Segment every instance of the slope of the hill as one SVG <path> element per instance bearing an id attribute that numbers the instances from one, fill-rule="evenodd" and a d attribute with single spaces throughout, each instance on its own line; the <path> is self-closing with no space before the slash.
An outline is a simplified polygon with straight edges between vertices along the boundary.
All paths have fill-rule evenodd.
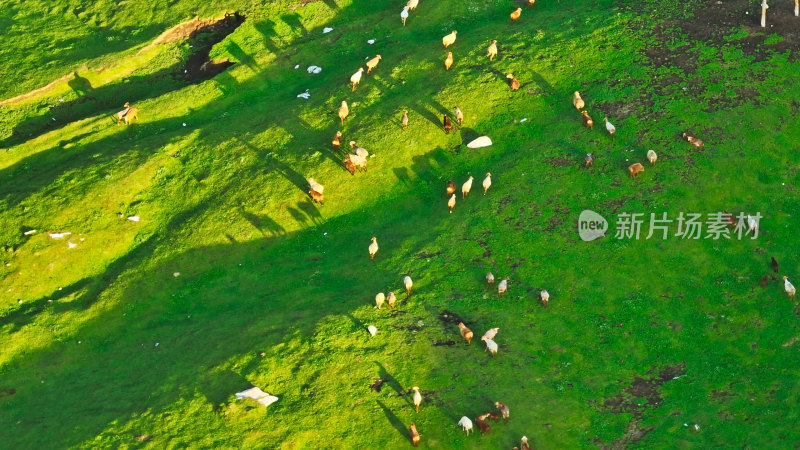
<path id="1" fill-rule="evenodd" d="M 409 445 L 407 426 L 416 422 L 424 447 L 511 448 L 526 434 L 536 448 L 729 446 L 788 447 L 797 440 L 798 332 L 794 301 L 787 299 L 780 276 L 800 280 L 796 241 L 798 192 L 797 119 L 800 88 L 793 81 L 799 67 L 779 30 L 765 36 L 750 24 L 706 36 L 696 32 L 704 18 L 725 13 L 699 2 L 656 1 L 650 7 L 609 1 L 539 2 L 512 24 L 513 1 L 423 2 L 402 28 L 399 3 L 327 0 L 302 4 L 236 4 L 246 21 L 210 49 L 210 59 L 236 63 L 210 80 L 184 80 L 179 72 L 198 40 L 174 42 L 137 56 L 139 49 L 190 11 L 182 1 L 169 13 L 157 2 L 137 13 L 139 2 L 120 2 L 115 8 L 143 38 L 113 50 L 107 75 L 84 73 L 92 90 L 66 88 L 3 107 L 3 148 L 0 152 L 0 278 L 0 440 L 11 448 L 90 447 L 394 448 Z M 584 208 L 596 211 L 615 223 L 620 213 L 658 214 L 741 212 L 762 215 L 757 239 L 681 239 L 673 222 L 668 238 L 617 239 L 613 234 L 589 243 L 578 239 L 578 216 Z M 374 154 L 367 172 L 350 176 L 328 144 L 338 129 Z M 509 404 L 512 418 L 485 435 L 465 435 L 455 423 L 493 410 L 494 400 Z M 477 338 L 467 347 L 457 332 L 461 320 L 479 335 L 498 326 L 499 357 L 490 358 Z M 459 184 L 474 175 L 473 193 L 448 213 L 443 190 L 447 179 Z M 233 394 L 253 384 L 281 398 L 270 407 L 234 400 Z M 380 65 L 352 92 L 346 80 L 365 60 L 380 53 Z M 141 118 L 130 126 L 114 125 L 111 116 L 126 100 L 133 100 Z M 570 99 L 580 89 L 596 123 L 593 132 L 583 127 Z M 457 105 L 465 112 L 464 125 L 445 135 L 440 119 Z M 394 311 L 373 308 L 375 294 L 392 290 L 402 299 Z M 309 176 L 325 185 L 325 206 L 312 204 L 306 193 Z M 511 281 L 503 298 L 483 281 L 487 270 Z M 485 133 L 496 143 L 487 149 L 469 150 L 465 143 Z M 99 57 L 88 49 L 62 58 L 76 64 Z M 424 401 L 418 414 L 411 403 L 410 387 L 420 386 Z M 698 150 L 679 138 L 687 130 L 707 143 Z M 625 169 L 633 162 L 645 163 L 645 172 L 632 180 Z M 457 43 L 443 51 L 441 37 L 457 28 Z M 336 113 L 343 99 L 352 112 L 342 127 Z M 602 127 L 605 115 L 618 127 L 614 142 Z M 501 49 L 493 63 L 484 55 L 493 38 Z M 381 243 L 374 262 L 366 252 L 372 235 Z M 416 282 L 410 299 L 401 291 L 405 274 Z M 504 76 L 512 72 L 523 86 L 512 93 Z M 479 183 L 489 171 L 494 183 L 485 197 Z M 541 288 L 552 294 L 548 309 L 536 299 Z M 649 148 L 660 155 L 655 167 L 644 159 Z M 447 50 L 454 53 L 454 68 L 443 70 Z M 398 124 L 406 108 L 411 125 L 406 132 Z M 581 167 L 587 152 L 596 156 L 592 168 Z M 779 274 L 769 271 L 770 255 L 780 262 Z M 757 283 L 768 272 L 773 277 L 764 290 Z M 381 391 L 369 388 L 377 377 L 384 381 Z M 304 70 L 312 64 L 324 68 L 318 75 Z"/>

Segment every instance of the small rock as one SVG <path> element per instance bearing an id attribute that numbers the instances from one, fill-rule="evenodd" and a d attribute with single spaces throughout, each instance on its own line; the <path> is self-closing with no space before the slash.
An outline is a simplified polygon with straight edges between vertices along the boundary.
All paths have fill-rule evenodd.
<path id="1" fill-rule="evenodd" d="M 140 221 L 140 217 L 135 215 L 133 216 L 131 216 L 127 217 L 127 220 L 134 222 L 138 222 Z"/>
<path id="2" fill-rule="evenodd" d="M 332 31 L 334 29 L 330 27 L 326 27 L 324 28 L 323 29 L 323 34 L 326 34 Z"/>
<path id="3" fill-rule="evenodd" d="M 175 276 L 176 278 L 180 276 L 180 272 L 174 272 L 173 274 L 174 278 Z"/>
<path id="4" fill-rule="evenodd" d="M 371 45 L 375 43 L 376 40 L 375 39 L 371 39 L 366 42 Z"/>

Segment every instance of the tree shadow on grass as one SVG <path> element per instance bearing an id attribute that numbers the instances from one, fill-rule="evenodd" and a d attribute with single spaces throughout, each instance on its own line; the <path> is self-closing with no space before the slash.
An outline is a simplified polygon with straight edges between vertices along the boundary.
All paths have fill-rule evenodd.
<path id="1" fill-rule="evenodd" d="M 378 399 L 377 404 L 379 405 L 386 417 L 389 422 L 397 431 L 400 434 L 407 440 L 410 442 L 410 431 L 402 421 L 382 402 Z"/>

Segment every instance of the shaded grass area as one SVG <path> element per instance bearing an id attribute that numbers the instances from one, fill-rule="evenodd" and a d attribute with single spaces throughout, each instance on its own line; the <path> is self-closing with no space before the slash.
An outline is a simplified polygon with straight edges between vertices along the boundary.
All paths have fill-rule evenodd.
<path id="1" fill-rule="evenodd" d="M 755 65 L 735 48 L 695 44 L 706 71 L 695 75 L 671 66 L 654 66 L 643 51 L 648 28 L 627 28 L 630 12 L 618 15 L 611 2 L 537 5 L 530 22 L 507 24 L 508 2 L 428 6 L 400 29 L 396 8 L 368 2 L 308 5 L 330 8 L 332 34 L 302 21 L 313 9 L 280 18 L 299 35 L 295 44 L 271 48 L 274 17 L 244 25 L 211 52 L 242 62 L 213 80 L 141 101 L 143 121 L 128 128 L 108 127 L 101 116 L 87 117 L 12 148 L 0 158 L 0 218 L 5 246 L 1 311 L 0 426 L 12 446 L 185 446 L 298 447 L 325 445 L 339 448 L 408 446 L 407 425 L 415 421 L 426 445 L 466 448 L 509 447 L 526 434 L 536 447 L 615 446 L 700 446 L 739 443 L 780 447 L 797 440 L 791 424 L 798 414 L 789 400 L 796 390 L 794 307 L 776 282 L 763 291 L 757 284 L 773 254 L 790 275 L 800 270 L 791 242 L 796 227 L 797 167 L 791 156 L 799 131 L 782 124 L 800 93 L 788 81 L 798 66 L 780 54 Z M 586 207 L 612 218 L 617 212 L 762 211 L 765 215 L 759 240 L 729 241 L 579 240 L 575 230 L 578 214 Z M 351 177 L 327 145 L 338 128 L 336 108 L 346 98 L 353 111 L 342 131 L 376 154 L 367 173 Z M 493 172 L 494 185 L 485 198 L 478 187 L 448 215 L 443 182 Z M 455 422 L 490 411 L 495 400 L 509 404 L 513 420 L 495 425 L 488 436 L 464 436 Z M 584 130 L 568 98 L 580 88 L 596 121 L 608 113 L 620 131 L 614 144 L 602 132 Z M 468 346 L 459 339 L 455 316 L 479 334 L 500 326 L 498 359 L 491 359 L 478 342 Z M 406 273 L 415 279 L 414 293 L 393 312 L 372 308 L 375 292 L 401 291 Z M 252 383 L 282 398 L 267 410 L 231 396 Z M 346 80 L 363 58 L 377 53 L 385 58 L 352 94 Z M 714 109 L 719 83 L 758 91 L 748 100 Z M 458 25 L 455 68 L 444 73 L 439 38 Z M 659 151 L 659 163 L 634 181 L 627 178 L 626 165 L 643 159 L 648 147 Z M 75 232 L 75 250 L 40 234 L 21 238 L 20 227 Z M 445 136 L 439 119 L 457 103 L 466 114 L 464 128 Z M 487 270 L 511 278 L 509 295 L 501 300 L 482 281 Z M 310 175 L 326 185 L 326 206 L 314 206 L 304 193 Z M 687 128 L 705 138 L 708 147 L 698 152 L 676 137 Z M 486 150 L 466 150 L 464 142 L 486 133 L 497 143 Z M 490 64 L 482 56 L 492 38 L 501 40 L 500 59 Z M 413 411 L 409 388 L 420 385 L 425 399 L 419 415 Z M 371 263 L 366 250 L 370 236 L 378 236 L 382 249 Z M 510 94 L 502 76 L 512 71 L 524 87 Z M 535 298 L 541 288 L 552 293 L 551 306 L 544 310 Z M 405 133 L 397 126 L 404 107 L 413 121 Z M 691 96 L 680 94 L 683 81 L 703 87 Z M 579 167 L 588 151 L 598 156 L 591 170 Z M 302 71 L 310 63 L 325 68 L 317 77 Z M 376 377 L 387 381 L 380 393 L 369 388 Z M 370 323 L 380 330 L 374 339 L 364 329 Z M 307 101 L 294 97 L 307 88 L 313 96 Z M 143 217 L 139 224 L 123 220 L 133 214 Z M 753 88 L 753 75 L 766 81 Z"/>

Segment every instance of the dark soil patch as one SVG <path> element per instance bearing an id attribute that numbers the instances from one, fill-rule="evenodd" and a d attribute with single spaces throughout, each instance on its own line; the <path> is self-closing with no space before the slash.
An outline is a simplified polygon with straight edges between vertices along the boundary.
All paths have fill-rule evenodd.
<path id="1" fill-rule="evenodd" d="M 10 388 L 1 388 L 0 391 L 0 399 L 12 396 L 16 394 L 16 389 Z"/>
<path id="2" fill-rule="evenodd" d="M 448 310 L 443 310 L 438 317 L 440 321 L 445 324 L 452 325 L 458 325 L 459 323 L 463 323 L 467 324 L 468 322 L 466 321 L 458 315 Z"/>
<path id="3" fill-rule="evenodd" d="M 369 387 L 377 392 L 380 392 L 385 381 L 380 378 L 376 378 L 372 384 Z"/>
<path id="4" fill-rule="evenodd" d="M 637 419 L 641 419 L 643 411 L 648 408 L 656 408 L 663 400 L 658 390 L 661 385 L 685 373 L 686 363 L 681 363 L 665 367 L 657 374 L 648 378 L 640 377 L 636 377 L 630 386 L 616 396 L 608 399 L 603 404 L 603 408 L 607 411 L 616 414 L 627 413 L 631 414 Z M 652 370 L 646 375 L 652 375 Z"/>
<path id="5" fill-rule="evenodd" d="M 573 166 L 577 164 L 575 161 L 562 157 L 554 157 L 548 159 L 548 163 L 552 166 L 557 167 L 564 167 Z"/>
<path id="6" fill-rule="evenodd" d="M 624 436 L 608 445 L 602 445 L 602 443 L 598 443 L 602 449 L 626 449 L 640 440 L 655 428 L 653 427 L 641 427 L 637 420 L 629 423 L 629 424 Z"/>
<path id="7" fill-rule="evenodd" d="M 441 254 L 441 252 L 431 253 L 422 251 L 416 255 L 415 254 L 415 259 L 427 259 L 432 258 Z"/>
<path id="8" fill-rule="evenodd" d="M 451 340 L 445 341 L 440 341 L 436 339 L 432 340 L 432 345 L 437 346 L 452 346 L 456 344 L 455 341 Z"/>
<path id="9" fill-rule="evenodd" d="M 195 52 L 188 59 L 184 67 L 183 78 L 187 81 L 195 82 L 212 78 L 225 70 L 234 64 L 228 60 L 213 61 L 209 59 L 209 54 L 213 46 L 235 31 L 245 20 L 245 16 L 237 12 L 232 14 L 226 14 L 224 18 L 190 29 L 187 36 Z"/>

